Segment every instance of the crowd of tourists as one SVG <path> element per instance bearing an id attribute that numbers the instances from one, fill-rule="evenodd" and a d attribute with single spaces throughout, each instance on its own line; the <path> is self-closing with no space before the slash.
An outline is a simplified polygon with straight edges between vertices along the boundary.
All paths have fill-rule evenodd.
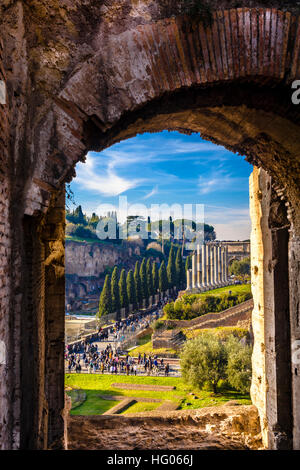
<path id="1" fill-rule="evenodd" d="M 146 375 L 156 375 L 163 374 L 168 377 L 170 371 L 170 367 L 168 363 L 165 363 L 164 359 L 159 359 L 155 354 L 154 356 L 143 354 L 142 356 L 140 353 L 136 359 L 127 354 L 123 357 L 119 349 L 114 350 L 110 343 L 104 350 L 99 351 L 97 344 L 86 344 L 82 353 L 77 353 L 67 348 L 65 355 L 65 359 L 67 363 L 67 368 L 69 373 L 73 372 L 80 373 L 83 369 L 87 369 L 89 373 L 99 373 L 135 375 L 141 374 Z"/>
<path id="2" fill-rule="evenodd" d="M 99 336 L 99 341 L 107 341 L 111 335 L 113 341 L 120 342 L 124 341 L 127 335 L 132 334 L 132 335 L 140 330 L 147 329 L 152 321 L 159 316 L 159 312 L 154 312 L 144 317 L 141 315 L 124 320 L 118 321 L 108 329 L 100 328 L 98 332 Z"/>
<path id="3" fill-rule="evenodd" d="M 140 313 L 136 315 L 132 315 L 126 319 L 117 321 L 108 328 L 99 328 L 98 332 L 83 340 L 66 346 L 65 357 L 67 371 L 79 373 L 84 370 L 90 373 L 102 373 L 135 375 L 139 374 L 150 375 L 164 374 L 168 377 L 170 370 L 169 364 L 155 355 L 140 355 L 136 358 L 131 357 L 128 353 L 122 351 L 122 343 L 131 335 L 148 328 L 153 321 L 159 318 L 162 308 L 168 299 L 159 303 L 156 310 L 150 313 Z M 105 350 L 96 343 L 108 342 Z"/>

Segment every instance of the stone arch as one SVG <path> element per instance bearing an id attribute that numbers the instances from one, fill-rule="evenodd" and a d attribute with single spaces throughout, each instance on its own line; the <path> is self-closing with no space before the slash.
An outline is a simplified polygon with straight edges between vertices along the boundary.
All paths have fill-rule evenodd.
<path id="1" fill-rule="evenodd" d="M 12 230 L 5 234 L 7 252 L 3 255 L 9 266 L 10 285 L 3 305 L 8 314 L 1 322 L 10 367 L 0 385 L 7 407 L 2 419 L 3 446 L 7 448 L 59 448 L 63 446 L 64 428 L 62 413 L 64 402 L 63 380 L 64 282 L 64 183 L 72 179 L 76 163 L 84 158 L 88 150 L 100 150 L 140 132 L 166 129 L 200 133 L 202 137 L 246 156 L 251 163 L 268 171 L 254 169 L 254 214 L 266 224 L 256 226 L 255 239 L 265 247 L 263 262 L 271 276 L 274 258 L 271 232 L 277 228 L 268 226 L 266 214 L 273 203 L 271 175 L 276 184 L 276 193 L 286 205 L 289 222 L 289 241 L 283 225 L 284 235 L 276 243 L 284 243 L 288 259 L 290 305 L 279 306 L 291 319 L 291 335 L 279 344 L 281 348 L 300 335 L 298 316 L 300 215 L 296 208 L 299 201 L 300 109 L 291 104 L 291 83 L 300 76 L 300 21 L 297 13 L 264 7 L 257 1 L 257 8 L 212 9 L 212 21 L 208 23 L 182 15 L 173 17 L 162 12 L 157 2 L 124 0 L 121 6 L 99 15 L 90 0 L 88 7 L 96 16 L 86 35 L 87 14 L 74 3 L 81 20 L 72 24 L 72 14 L 59 11 L 48 2 L 61 23 L 69 14 L 62 34 L 53 24 L 53 34 L 47 27 L 43 12 L 27 10 L 19 3 L 13 7 L 19 22 L 10 24 L 5 31 L 9 52 L 4 63 L 10 71 L 8 79 L 10 136 L 6 128 L 2 142 L 8 142 L 4 155 L 11 153 L 16 166 L 11 169 L 4 158 L 4 186 L 5 223 Z M 290 370 L 267 393 L 266 388 L 260 392 L 257 402 L 264 427 L 265 442 L 271 447 L 290 446 L 299 447 L 300 426 L 297 405 L 300 388 L 296 371 L 291 381 Z M 287 377 L 293 402 L 294 431 L 287 422 L 288 432 L 276 429 L 276 417 L 271 407 L 278 409 L 278 388 Z M 272 373 L 277 377 L 275 352 L 271 349 Z M 22 69 L 24 50 L 28 58 L 28 68 Z M 264 313 L 258 293 L 256 308 Z M 26 29 L 29 24 L 34 29 L 38 40 Z M 38 345 L 32 351 L 32 332 Z M 256 270 L 260 275 L 263 264 L 260 259 Z M 33 367 L 26 359 L 31 350 Z M 10 43 L 15 34 L 15 49 Z M 264 318 L 260 312 L 261 332 Z M 44 32 L 48 43 L 41 41 Z M 271 317 L 269 325 L 272 334 L 273 325 Z M 283 262 L 287 273 L 287 258 Z M 13 360 L 18 364 L 13 371 Z"/>
<path id="2" fill-rule="evenodd" d="M 118 35 L 109 35 L 100 50 L 70 73 L 70 78 L 56 96 L 41 126 L 36 142 L 36 166 L 27 191 L 25 213 L 32 213 L 37 207 L 45 205 L 45 191 L 60 187 L 61 183 L 72 176 L 74 166 L 91 149 L 101 150 L 119 140 L 130 137 L 139 132 L 167 129 L 176 129 L 185 132 L 200 132 L 203 137 L 247 156 L 250 161 L 262 166 L 275 176 L 283 189 L 292 183 L 295 191 L 300 181 L 296 178 L 300 163 L 292 156 L 300 154 L 300 140 L 295 138 L 299 123 L 299 116 L 291 102 L 291 84 L 300 71 L 299 46 L 300 23 L 297 18 L 286 12 L 274 9 L 238 9 L 214 11 L 211 25 L 200 23 L 191 28 L 189 18 L 185 16 L 165 19 L 125 31 Z M 51 138 L 51 142 L 45 142 L 45 137 Z M 36 196 L 33 204 L 31 194 Z"/>

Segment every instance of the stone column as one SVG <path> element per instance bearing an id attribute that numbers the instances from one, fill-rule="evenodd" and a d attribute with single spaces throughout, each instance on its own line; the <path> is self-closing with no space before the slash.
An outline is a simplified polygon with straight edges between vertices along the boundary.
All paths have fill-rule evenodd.
<path id="1" fill-rule="evenodd" d="M 188 291 L 191 290 L 192 282 L 192 272 L 190 269 L 186 271 L 187 281 L 187 286 L 186 290 Z"/>
<path id="2" fill-rule="evenodd" d="M 207 285 L 208 289 L 211 289 L 211 279 L 210 275 L 211 269 L 210 263 L 211 255 L 210 245 L 206 245 L 206 277 Z"/>
<path id="3" fill-rule="evenodd" d="M 197 263 L 196 256 L 195 252 L 192 256 L 192 287 L 193 289 L 197 287 L 197 267 L 196 265 Z"/>
<path id="4" fill-rule="evenodd" d="M 201 268 L 202 270 L 201 261 L 202 254 L 201 251 L 201 246 L 199 245 L 197 245 L 197 285 L 198 289 L 201 289 L 202 283 Z"/>
<path id="5" fill-rule="evenodd" d="M 210 246 L 210 283 L 213 289 L 215 286 L 215 255 L 214 246 Z"/>
<path id="6" fill-rule="evenodd" d="M 219 285 L 218 274 L 218 247 L 216 246 L 214 246 L 214 283 L 216 287 Z"/>
<path id="7" fill-rule="evenodd" d="M 222 285 L 224 286 L 226 285 L 225 276 L 225 266 L 224 247 L 221 247 L 221 275 Z"/>
<path id="8" fill-rule="evenodd" d="M 222 286 L 222 255 L 222 251 L 221 246 L 218 246 L 218 284 L 221 288 Z"/>
<path id="9" fill-rule="evenodd" d="M 253 368 L 251 390 L 251 398 L 259 413 L 261 424 L 263 444 L 270 449 L 291 449 L 294 434 L 294 449 L 300 449 L 299 439 L 295 439 L 300 422 L 299 393 L 300 386 L 293 386 L 299 378 L 299 369 L 291 357 L 291 343 L 300 336 L 293 337 L 293 326 L 291 327 L 290 314 L 293 307 L 290 298 L 296 291 L 295 285 L 291 286 L 291 280 L 294 274 L 288 260 L 288 252 L 291 245 L 288 222 L 286 216 L 286 209 L 280 198 L 273 200 L 272 179 L 265 171 L 254 167 L 250 180 L 250 212 L 252 224 L 251 241 L 251 279 L 254 304 L 252 315 L 252 324 L 254 339 L 252 362 Z M 295 261 L 300 258 L 298 248 L 292 257 Z M 278 216 L 279 210 L 281 214 L 280 225 Z"/>
<path id="10" fill-rule="evenodd" d="M 207 275 L 206 266 L 207 262 L 206 247 L 204 243 L 202 246 L 202 284 L 202 289 L 205 290 L 207 289 L 207 280 L 206 273 Z"/>
<path id="11" fill-rule="evenodd" d="M 225 280 L 227 284 L 229 283 L 229 279 L 228 262 L 228 246 L 226 246 L 225 249 Z"/>

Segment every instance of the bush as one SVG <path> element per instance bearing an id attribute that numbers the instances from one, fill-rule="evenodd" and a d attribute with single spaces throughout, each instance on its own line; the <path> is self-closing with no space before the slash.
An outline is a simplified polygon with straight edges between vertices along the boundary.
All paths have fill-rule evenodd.
<path id="1" fill-rule="evenodd" d="M 154 331 L 156 331 L 164 327 L 164 322 L 159 320 L 158 320 L 154 322 L 153 325 L 150 326 L 152 327 Z"/>
<path id="2" fill-rule="evenodd" d="M 218 338 L 215 335 L 207 333 L 187 342 L 180 357 L 180 362 L 183 380 L 194 387 L 201 389 L 207 382 L 213 389 L 216 394 L 219 381 L 226 378 L 227 352 L 224 343 Z"/>
<path id="3" fill-rule="evenodd" d="M 239 339 L 231 335 L 226 342 L 226 347 L 228 359 L 227 367 L 226 369 L 227 379 L 230 385 L 237 390 L 243 393 L 248 393 L 250 389 L 251 382 L 252 368 L 252 348 L 249 346 L 243 346 L 239 340 Z"/>
<path id="4" fill-rule="evenodd" d="M 252 293 L 234 294 L 228 294 L 224 293 L 220 295 L 214 295 L 210 294 L 206 295 L 200 294 L 196 294 L 184 295 L 174 303 L 174 302 L 165 306 L 164 311 L 168 319 L 185 320 L 190 320 L 206 314 L 220 312 L 237 305 L 252 298 Z"/>
<path id="5" fill-rule="evenodd" d="M 90 228 L 86 227 L 82 225 L 78 225 L 77 224 L 76 229 L 73 234 L 75 236 L 80 238 L 87 239 L 97 238 L 95 232 Z"/>
<path id="6" fill-rule="evenodd" d="M 220 335 L 213 332 L 205 332 L 194 339 L 187 341 L 180 357 L 182 376 L 187 383 L 200 389 L 206 384 L 210 385 L 216 394 L 218 385 L 221 380 L 226 380 L 235 389 L 243 393 L 248 393 L 250 389 L 251 379 L 251 363 L 252 347 L 242 344 L 241 340 L 232 334 L 224 338 Z"/>

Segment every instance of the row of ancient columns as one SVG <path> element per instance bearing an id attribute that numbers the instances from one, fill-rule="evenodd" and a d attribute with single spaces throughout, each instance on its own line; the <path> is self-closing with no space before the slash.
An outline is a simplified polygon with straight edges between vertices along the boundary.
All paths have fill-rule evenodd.
<path id="1" fill-rule="evenodd" d="M 197 253 L 194 253 L 192 257 L 192 269 L 187 271 L 187 290 L 198 289 L 203 292 L 212 289 L 229 285 L 231 283 L 228 276 L 228 258 L 227 247 L 217 245 L 205 244 L 207 245 L 197 246 Z"/>

